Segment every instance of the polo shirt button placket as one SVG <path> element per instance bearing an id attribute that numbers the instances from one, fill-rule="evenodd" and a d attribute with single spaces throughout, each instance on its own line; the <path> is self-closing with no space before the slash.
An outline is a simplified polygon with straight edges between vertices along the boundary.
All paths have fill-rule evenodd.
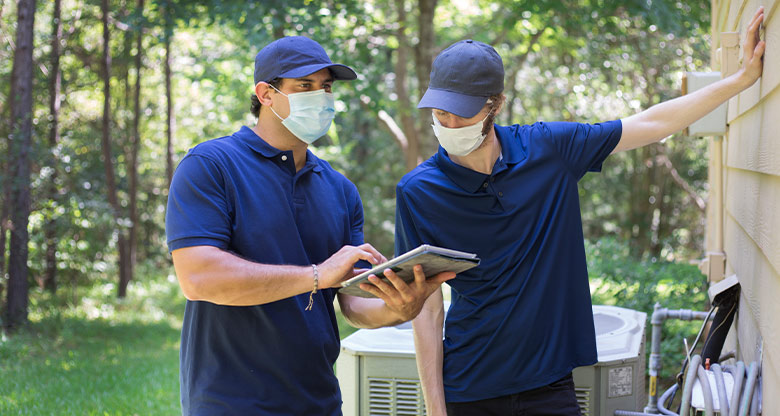
<path id="1" fill-rule="evenodd" d="M 287 159 L 288 159 L 286 155 L 282 155 L 281 158 L 281 160 L 284 161 L 282 162 L 287 161 Z"/>
<path id="2" fill-rule="evenodd" d="M 499 191 L 498 194 L 499 197 L 503 197 L 503 195 L 504 195 L 502 191 Z"/>
<path id="3" fill-rule="evenodd" d="M 487 181 L 482 184 L 482 188 L 485 189 L 488 187 L 488 183 Z"/>

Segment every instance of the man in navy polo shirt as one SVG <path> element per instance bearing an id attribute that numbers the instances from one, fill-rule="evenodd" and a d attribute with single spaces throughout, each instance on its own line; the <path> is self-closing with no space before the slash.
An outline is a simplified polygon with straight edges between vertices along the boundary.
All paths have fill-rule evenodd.
<path id="1" fill-rule="evenodd" d="M 244 127 L 231 135 L 202 143 L 189 151 L 178 166 L 171 185 L 166 220 L 167 237 L 179 283 L 187 299 L 181 339 L 180 370 L 182 414 L 188 415 L 341 415 L 341 397 L 333 366 L 339 352 L 339 333 L 333 304 L 338 283 L 354 275 L 355 264 L 360 261 L 376 264 L 387 260 L 362 238 L 363 210 L 356 187 L 327 163 L 310 152 L 307 146 L 327 131 L 334 116 L 332 88 L 333 80 L 354 80 L 357 74 L 349 67 L 333 63 L 319 44 L 304 37 L 290 37 L 271 42 L 256 55 L 254 76 L 255 84 L 252 109 L 259 122 L 252 128 Z M 383 284 L 379 299 L 367 299 L 337 294 L 344 316 L 356 326 L 373 327 L 400 323 L 416 316 L 428 296 L 454 273 L 443 273 L 427 280 L 418 267 L 415 281 L 407 285 L 390 271 L 384 272 L 394 285 Z"/>
<path id="2" fill-rule="evenodd" d="M 440 289 L 433 293 L 413 323 L 418 366 L 429 416 L 445 415 L 580 415 L 571 374 L 574 367 L 594 364 L 597 356 L 576 182 L 588 171 L 599 171 L 608 154 L 639 147 L 662 139 L 692 123 L 755 82 L 761 74 L 764 45 L 755 35 L 764 13 L 760 8 L 749 27 L 743 67 L 734 75 L 697 92 L 658 105 L 625 119 L 596 124 L 564 123 L 500 126 L 492 122 L 502 107 L 504 70 L 501 58 L 491 46 L 467 39 L 445 49 L 433 63 L 429 87 L 417 108 L 432 108 L 433 130 L 441 145 L 439 152 L 406 175 L 397 186 L 396 253 L 401 254 L 423 243 L 477 253 L 482 260 L 478 267 L 462 273 L 450 282 L 452 297 L 442 343 L 443 303 Z"/>

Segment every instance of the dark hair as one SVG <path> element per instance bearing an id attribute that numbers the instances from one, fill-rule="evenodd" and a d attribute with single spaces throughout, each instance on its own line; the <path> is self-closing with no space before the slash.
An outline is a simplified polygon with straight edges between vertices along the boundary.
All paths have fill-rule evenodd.
<path id="1" fill-rule="evenodd" d="M 482 134 L 486 136 L 492 127 L 499 108 L 507 98 L 503 93 L 499 93 L 489 97 L 486 103 L 491 108 L 485 120 L 483 127 Z"/>
<path id="2" fill-rule="evenodd" d="M 251 95 L 251 104 L 250 111 L 255 117 L 259 117 L 260 109 L 262 105 L 254 92 Z M 282 78 L 275 78 L 268 82 L 268 84 L 278 89 L 282 83 Z"/>

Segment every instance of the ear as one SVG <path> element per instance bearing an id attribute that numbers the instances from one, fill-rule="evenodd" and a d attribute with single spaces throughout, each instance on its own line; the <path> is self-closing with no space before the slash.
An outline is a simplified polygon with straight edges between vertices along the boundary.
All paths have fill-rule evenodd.
<path id="1" fill-rule="evenodd" d="M 507 99 L 505 95 L 501 94 L 501 97 L 499 101 L 499 104 L 494 113 L 495 116 L 497 116 L 502 110 L 503 109 Z"/>
<path id="2" fill-rule="evenodd" d="M 260 81 L 256 84 L 254 90 L 255 94 L 262 106 L 269 106 L 273 103 L 272 94 L 276 92 L 268 83 Z"/>

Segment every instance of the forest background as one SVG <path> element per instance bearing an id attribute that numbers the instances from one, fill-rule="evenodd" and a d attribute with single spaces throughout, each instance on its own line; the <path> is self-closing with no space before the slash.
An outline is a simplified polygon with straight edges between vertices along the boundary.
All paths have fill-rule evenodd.
<path id="1" fill-rule="evenodd" d="M 365 207 L 365 240 L 392 256 L 395 186 L 401 176 L 437 150 L 428 111 L 415 108 L 427 85 L 433 57 L 453 42 L 470 37 L 493 45 L 505 60 L 507 105 L 498 118 L 498 124 L 531 123 L 539 120 L 593 122 L 622 118 L 678 95 L 684 71 L 709 71 L 710 3 L 704 0 L 563 1 L 509 0 L 230 1 L 122 0 L 0 0 L 0 248 L 0 304 L 4 331 L 0 337 L 0 414 L 28 410 L 69 414 L 68 405 L 82 414 L 168 414 L 178 408 L 177 355 L 183 300 L 173 275 L 165 239 L 164 219 L 168 184 L 177 162 L 194 145 L 256 123 L 249 112 L 254 56 L 262 46 L 284 35 L 306 35 L 322 43 L 334 62 L 349 64 L 360 74 L 357 80 L 335 84 L 337 113 L 332 129 L 311 148 L 357 185 Z M 601 174 L 587 174 L 580 184 L 580 197 L 594 303 L 620 305 L 650 313 L 656 301 L 668 307 L 706 308 L 706 280 L 690 262 L 702 256 L 707 189 L 707 141 L 678 134 L 663 142 L 609 157 Z M 683 338 L 696 333 L 691 325 L 671 324 L 666 328 L 665 369 L 678 365 Z M 65 384 L 46 384 L 51 379 L 65 380 Z M 354 330 L 342 325 L 342 337 Z M 72 392 L 87 398 L 73 402 Z"/>

